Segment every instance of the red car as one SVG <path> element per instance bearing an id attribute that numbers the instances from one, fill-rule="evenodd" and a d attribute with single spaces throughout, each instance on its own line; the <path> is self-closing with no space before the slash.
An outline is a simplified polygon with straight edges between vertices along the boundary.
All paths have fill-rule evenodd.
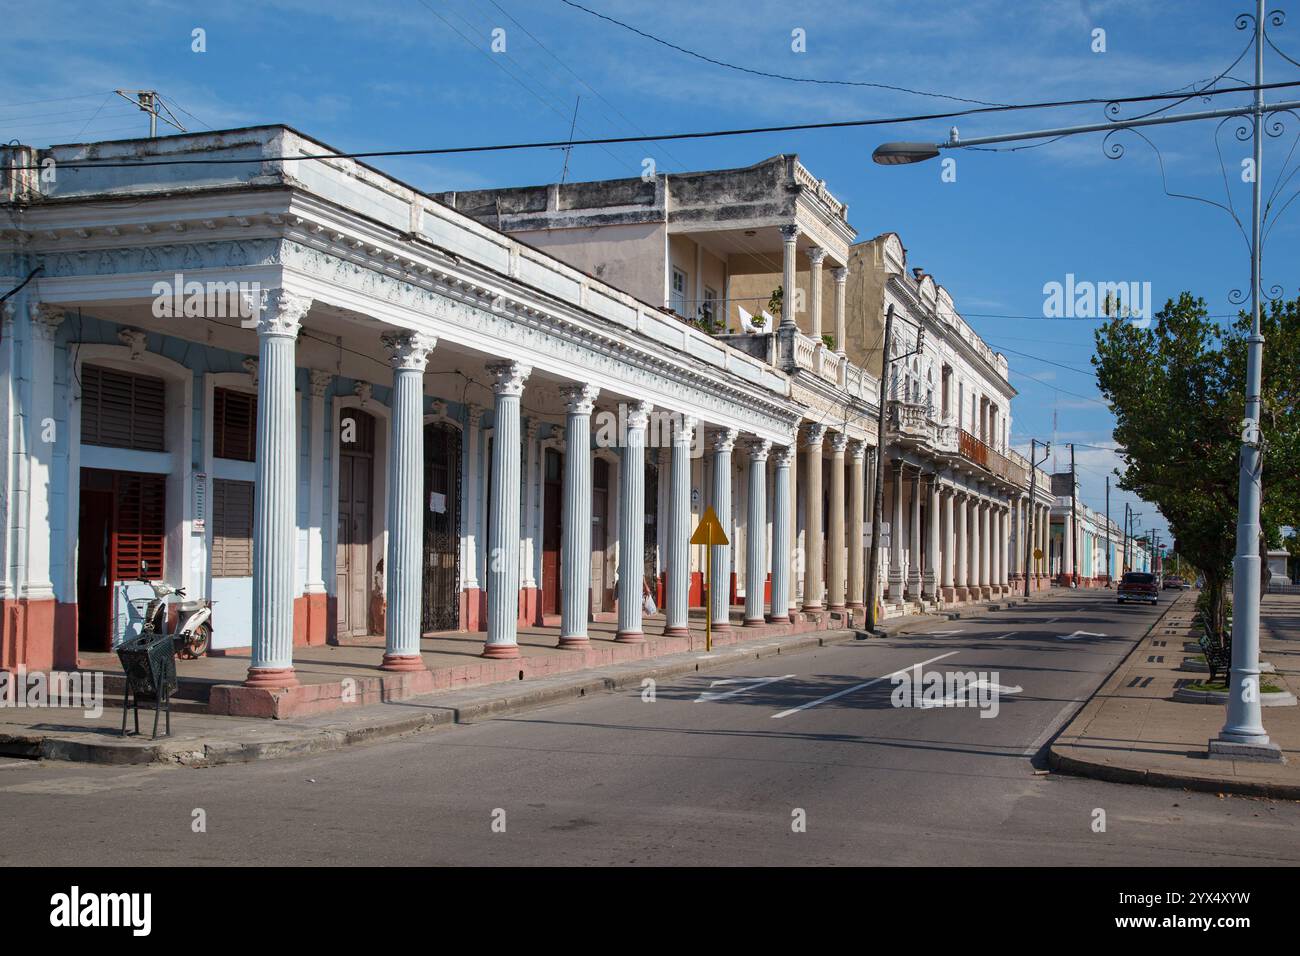
<path id="1" fill-rule="evenodd" d="M 1158 604 L 1159 590 L 1154 574 L 1143 572 L 1126 572 L 1117 586 L 1117 603 L 1124 603 L 1128 601 L 1144 601 L 1153 605 Z"/>

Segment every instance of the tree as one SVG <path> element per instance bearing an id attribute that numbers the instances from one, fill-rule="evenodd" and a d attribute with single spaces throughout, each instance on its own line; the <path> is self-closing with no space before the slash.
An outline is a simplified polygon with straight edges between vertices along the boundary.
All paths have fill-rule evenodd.
<path id="1" fill-rule="evenodd" d="M 1145 329 L 1128 318 L 1115 316 L 1096 331 L 1095 365 L 1100 389 L 1116 418 L 1115 438 L 1127 467 L 1119 477 L 1119 486 L 1154 504 L 1166 518 L 1184 556 L 1203 573 L 1214 619 L 1221 628 L 1224 620 L 1224 593 L 1231 573 L 1236 541 L 1238 470 L 1249 318 L 1243 315 L 1228 328 L 1209 320 L 1204 301 L 1186 292 L 1168 302 Z M 1296 401 L 1300 375 L 1300 300 L 1274 303 L 1260 321 L 1267 344 L 1262 430 L 1265 437 L 1261 550 L 1300 514 L 1300 420 Z"/>

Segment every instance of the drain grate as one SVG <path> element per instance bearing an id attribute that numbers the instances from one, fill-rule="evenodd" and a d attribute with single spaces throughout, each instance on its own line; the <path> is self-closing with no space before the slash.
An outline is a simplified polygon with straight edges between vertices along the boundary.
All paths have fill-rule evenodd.
<path id="1" fill-rule="evenodd" d="M 1147 663 L 1164 663 L 1164 655 L 1149 655 L 1147 659 Z"/>

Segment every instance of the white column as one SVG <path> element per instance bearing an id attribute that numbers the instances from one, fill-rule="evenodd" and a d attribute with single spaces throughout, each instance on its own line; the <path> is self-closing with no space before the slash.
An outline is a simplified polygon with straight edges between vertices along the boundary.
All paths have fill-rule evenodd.
<path id="1" fill-rule="evenodd" d="M 480 488 L 485 487 L 480 462 L 481 423 L 484 409 L 471 403 L 467 410 L 467 426 L 465 430 L 465 442 L 466 476 L 462 494 L 461 533 L 463 545 L 462 589 L 468 591 L 478 591 L 481 587 L 478 571 L 480 566 L 481 536 L 478 519 L 480 513 L 479 500 Z"/>
<path id="2" fill-rule="evenodd" d="M 24 486 L 26 495 L 25 510 L 19 505 L 19 531 L 23 545 L 25 579 L 19 596 L 29 604 L 54 601 L 51 562 L 51 512 L 49 496 L 52 485 L 54 442 L 46 432 L 54 418 L 55 340 L 65 316 L 63 307 L 33 301 L 30 305 L 30 350 L 25 363 L 29 390 L 20 431 L 26 467 Z M 163 569 L 159 568 L 155 577 L 163 578 Z M 68 529 L 69 538 L 76 529 Z"/>
<path id="3" fill-rule="evenodd" d="M 543 477 L 540 472 L 544 465 L 544 454 L 539 455 L 540 449 L 537 438 L 541 423 L 534 417 L 530 417 L 524 429 L 525 468 L 523 482 L 524 506 L 524 532 L 522 536 L 520 552 L 521 572 L 521 588 L 534 590 L 540 586 L 540 578 L 536 563 L 541 550 L 539 538 L 540 530 L 540 509 L 538 499 L 542 491 Z"/>
<path id="4" fill-rule="evenodd" d="M 627 415 L 626 440 L 620 464 L 619 539 L 618 570 L 618 628 L 615 640 L 622 643 L 644 643 L 642 612 L 644 572 L 644 543 L 645 439 L 651 404 L 638 401 L 630 406 Z"/>
<path id="5" fill-rule="evenodd" d="M 850 489 L 850 518 L 848 532 L 848 591 L 846 603 L 847 607 L 856 609 L 864 606 L 865 594 L 865 559 L 864 534 L 866 479 L 866 442 L 854 441 L 851 448 Z"/>
<path id="6" fill-rule="evenodd" d="M 14 523 L 13 503 L 17 500 L 15 448 L 19 441 L 17 430 L 19 423 L 16 393 L 16 345 L 15 341 L 17 301 L 11 299 L 0 304 L 0 416 L 0 501 L 7 504 L 0 509 L 0 602 L 16 598 L 18 582 L 15 578 L 18 563 L 15 559 L 12 534 Z M 12 663 L 0 655 L 0 667 Z"/>
<path id="7" fill-rule="evenodd" d="M 825 425 L 816 424 L 808 426 L 805 433 L 804 446 L 806 461 L 806 486 L 804 494 L 804 532 L 805 536 L 804 597 L 803 610 L 808 611 L 820 611 L 823 607 L 823 531 L 822 527 L 823 507 L 822 446 L 826 431 Z"/>
<path id="8" fill-rule="evenodd" d="M 846 355 L 846 285 L 848 269 L 844 267 L 833 269 L 832 274 L 835 284 L 835 297 L 834 304 L 835 326 L 834 330 L 835 352 L 842 357 Z"/>
<path id="9" fill-rule="evenodd" d="M 900 606 L 903 602 L 904 576 L 902 554 L 903 510 L 903 464 L 901 460 L 895 464 L 892 485 L 892 511 L 890 521 L 890 538 L 888 584 L 888 596 L 891 603 Z"/>
<path id="10" fill-rule="evenodd" d="M 292 663 L 293 629 L 293 593 L 296 546 L 297 435 L 291 426 L 295 419 L 295 345 L 301 321 L 309 309 L 312 301 L 279 288 L 265 293 L 257 323 L 259 389 L 257 419 L 253 537 L 252 654 L 245 685 L 273 689 L 297 686 Z"/>
<path id="11" fill-rule="evenodd" d="M 784 329 L 793 329 L 798 327 L 794 312 L 796 281 L 796 251 L 799 232 L 798 226 L 793 224 L 780 227 L 783 243 L 783 284 L 782 313 L 780 317 L 780 326 Z"/>
<path id="12" fill-rule="evenodd" d="M 1002 505 L 999 510 L 1000 520 L 1000 533 L 1001 537 L 999 554 L 1000 574 L 1000 583 L 1004 593 L 1008 593 L 1010 589 L 1010 568 L 1011 564 L 1010 549 L 1011 514 L 1009 505 Z"/>
<path id="13" fill-rule="evenodd" d="M 437 342 L 429 336 L 413 333 L 393 333 L 382 337 L 393 368 L 392 413 L 389 447 L 388 480 L 386 588 L 386 647 L 381 668 L 394 671 L 416 671 L 426 669 L 420 654 L 422 582 L 424 448 L 423 444 L 423 377 L 429 353 Z"/>
<path id="14" fill-rule="evenodd" d="M 942 500 L 941 505 L 941 579 L 940 584 L 944 601 L 953 601 L 955 597 L 955 558 L 956 544 L 954 534 L 954 493 L 952 487 L 943 487 L 941 491 Z"/>
<path id="15" fill-rule="evenodd" d="M 746 545 L 746 590 L 744 624 L 748 626 L 764 624 L 764 592 L 767 581 L 766 540 L 767 509 L 766 505 L 767 461 L 772 442 L 754 438 L 749 443 Z"/>
<path id="16" fill-rule="evenodd" d="M 987 597 L 991 596 L 992 588 L 991 567 L 990 563 L 991 555 L 991 527 L 989 502 L 985 499 L 981 499 L 979 506 L 980 538 L 980 576 L 981 596 Z"/>
<path id="17" fill-rule="evenodd" d="M 827 533 L 829 551 L 827 593 L 827 602 L 830 609 L 839 611 L 845 608 L 846 571 L 845 562 L 846 503 L 845 498 L 845 475 L 847 435 L 840 431 L 831 437 L 832 459 L 830 481 L 829 527 Z"/>
<path id="18" fill-rule="evenodd" d="M 325 430 L 325 396 L 333 380 L 333 373 L 313 369 L 310 373 L 310 478 L 307 537 L 307 579 L 304 586 L 305 594 L 325 594 L 323 563 L 323 538 L 324 506 L 323 485 Z"/>
<path id="19" fill-rule="evenodd" d="M 1072 583 L 1075 571 L 1074 562 L 1074 549 L 1073 545 L 1075 532 L 1073 514 L 1067 511 L 1063 518 L 1062 557 L 1062 567 L 1067 587 Z"/>
<path id="20" fill-rule="evenodd" d="M 919 470 L 912 479 L 909 531 L 909 550 L 907 592 L 910 600 L 920 600 L 922 594 L 921 527 L 921 478 Z"/>
<path id="21" fill-rule="evenodd" d="M 790 445 L 777 451 L 776 455 L 773 487 L 774 503 L 772 554 L 771 599 L 771 618 L 774 623 L 784 623 L 790 620 L 790 595 L 792 538 L 791 534 L 793 506 L 791 480 L 796 453 L 796 435 Z"/>
<path id="22" fill-rule="evenodd" d="M 968 509 L 968 531 L 969 545 L 968 584 L 971 600 L 978 600 L 982 595 L 980 576 L 981 533 L 980 520 L 980 500 L 977 492 L 973 491 L 969 494 Z"/>
<path id="23" fill-rule="evenodd" d="M 724 429 L 713 436 L 713 487 L 712 504 L 719 522 L 730 539 L 733 535 L 733 526 L 731 510 L 732 453 L 738 435 L 736 429 Z M 709 612 L 714 630 L 729 628 L 731 556 L 731 545 L 710 547 L 710 557 L 713 582 L 713 593 L 709 595 Z"/>
<path id="24" fill-rule="evenodd" d="M 969 560 L 970 550 L 968 537 L 969 521 L 969 507 L 967 494 L 954 492 L 955 547 L 954 600 L 964 601 L 969 599 Z"/>
<path id="25" fill-rule="evenodd" d="M 823 333 L 822 316 L 822 266 L 826 254 L 824 249 L 815 246 L 809 248 L 806 253 L 810 266 L 810 291 L 809 302 L 811 313 L 811 330 L 810 335 L 820 344 Z M 787 290 L 786 295 L 793 294 Z"/>
<path id="26" fill-rule="evenodd" d="M 565 386 L 560 390 L 566 409 L 564 497 L 562 515 L 561 570 L 562 615 L 559 648 L 582 650 L 590 646 L 587 626 L 591 599 L 591 571 L 592 465 L 590 434 L 590 418 L 599 389 L 588 384 Z"/>
<path id="27" fill-rule="evenodd" d="M 788 497 L 789 541 L 789 562 L 787 582 L 788 600 L 788 614 L 791 621 L 802 606 L 801 595 L 804 582 L 803 576 L 806 556 L 804 550 L 800 545 L 799 530 L 799 506 L 798 491 L 800 470 L 799 461 L 799 435 L 797 425 L 790 450 L 789 491 Z"/>
<path id="28" fill-rule="evenodd" d="M 517 633 L 519 610 L 519 568 L 521 467 L 520 402 L 525 383 L 532 368 L 516 361 L 488 364 L 486 371 L 493 377 L 494 415 L 491 466 L 491 508 L 486 553 L 487 634 L 482 656 L 495 659 L 518 658 Z"/>
<path id="29" fill-rule="evenodd" d="M 939 581 L 940 520 L 939 511 L 939 489 L 937 476 L 932 476 L 928 491 L 926 523 L 927 542 L 923 589 L 928 600 L 938 600 L 937 588 Z"/>
<path id="30" fill-rule="evenodd" d="M 686 416 L 675 416 L 673 420 L 669 509 L 668 572 L 666 591 L 666 620 L 665 635 L 689 636 L 690 540 L 692 530 L 691 491 L 691 451 L 697 420 Z"/>

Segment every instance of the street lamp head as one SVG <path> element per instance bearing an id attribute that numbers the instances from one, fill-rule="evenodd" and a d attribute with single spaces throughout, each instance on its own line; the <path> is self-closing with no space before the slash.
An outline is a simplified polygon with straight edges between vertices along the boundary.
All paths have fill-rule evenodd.
<path id="1" fill-rule="evenodd" d="M 873 151 L 872 158 L 875 163 L 882 165 L 900 165 L 917 163 L 936 158 L 939 154 L 939 148 L 933 144 L 921 142 L 894 142 L 880 145 Z"/>

